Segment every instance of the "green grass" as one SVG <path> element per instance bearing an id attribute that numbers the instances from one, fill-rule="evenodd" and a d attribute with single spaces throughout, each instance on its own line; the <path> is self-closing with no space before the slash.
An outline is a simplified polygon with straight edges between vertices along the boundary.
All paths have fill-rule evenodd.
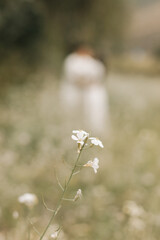
<path id="1" fill-rule="evenodd" d="M 108 89 L 110 104 L 111 133 L 108 138 L 103 137 L 105 146 L 104 150 L 90 150 L 82 155 L 82 161 L 86 162 L 96 155 L 100 160 L 100 168 L 96 176 L 92 169 L 84 169 L 73 179 L 67 196 L 72 198 L 79 187 L 83 192 L 83 199 L 75 203 L 65 202 L 63 207 L 49 231 L 52 233 L 55 228 L 55 224 L 63 224 L 63 234 L 59 239 L 74 240 L 99 240 L 126 240 L 130 239 L 153 240 L 159 239 L 160 230 L 160 188 L 159 184 L 160 154 L 160 96 L 159 92 L 160 86 L 158 79 L 131 75 L 119 75 L 109 74 L 108 79 Z M 0 180 L 0 240 L 5 236 L 7 240 L 15 240 L 27 239 L 25 235 L 27 226 L 26 219 L 27 212 L 17 201 L 18 196 L 26 192 L 35 193 L 39 199 L 39 204 L 30 212 L 30 217 L 38 229 L 42 231 L 49 219 L 51 213 L 44 208 L 41 195 L 43 195 L 47 204 L 51 209 L 55 206 L 61 191 L 55 177 L 55 170 L 63 184 L 70 171 L 70 166 L 76 156 L 76 144 L 70 138 L 73 123 L 68 124 L 63 115 L 57 102 L 58 96 L 58 85 L 46 79 L 46 82 L 38 87 L 29 83 L 20 87 L 16 86 L 9 89 L 4 100 L 0 104 L 0 153 L 1 157 Z M 144 224 L 144 228 L 138 230 L 138 226 L 131 226 L 129 217 L 123 211 L 126 200 L 131 200 L 143 207 L 145 213 L 141 218 Z M 13 211 L 19 211 L 19 218 L 15 220 L 12 216 Z M 36 233 L 32 230 L 32 239 L 37 239 Z"/>

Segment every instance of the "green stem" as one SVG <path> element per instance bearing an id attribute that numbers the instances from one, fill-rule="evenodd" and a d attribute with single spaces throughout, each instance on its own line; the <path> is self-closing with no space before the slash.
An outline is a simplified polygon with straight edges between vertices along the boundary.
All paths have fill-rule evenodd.
<path id="1" fill-rule="evenodd" d="M 30 240 L 30 224 L 28 222 L 28 240 Z"/>
<path id="2" fill-rule="evenodd" d="M 56 208 L 47 225 L 44 231 L 39 239 L 40 240 L 42 240 L 49 227 L 51 224 L 51 223 L 61 207 L 61 204 L 63 200 L 63 198 L 67 190 L 72 177 L 77 166 L 77 164 L 79 160 L 80 156 L 84 146 L 85 146 L 85 142 L 86 144 L 87 139 L 86 139 L 82 147 L 81 148 L 76 160 L 73 168 L 70 175 L 68 180 L 64 188 L 64 190 L 60 198 Z"/>

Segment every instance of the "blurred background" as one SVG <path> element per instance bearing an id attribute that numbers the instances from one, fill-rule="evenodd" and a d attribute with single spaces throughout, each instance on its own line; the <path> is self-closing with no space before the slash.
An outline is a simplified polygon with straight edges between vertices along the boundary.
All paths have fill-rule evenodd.
<path id="1" fill-rule="evenodd" d="M 96 176 L 92 171 L 85 170 L 75 177 L 68 192 L 72 197 L 80 186 L 84 195 L 81 201 L 74 204 L 66 203 L 50 230 L 52 232 L 57 224 L 63 225 L 62 239 L 81 239 L 85 240 L 96 239 L 111 239 L 115 240 L 136 239 L 155 240 L 159 238 L 160 230 L 160 190 L 159 179 L 160 157 L 160 80 L 160 19 L 159 14 L 160 4 L 158 0 L 70 0 L 66 1 L 58 0 L 0 0 L 0 162 L 0 240 L 25 239 L 27 226 L 27 210 L 17 202 L 18 196 L 26 192 L 35 193 L 39 199 L 39 203 L 29 214 L 34 224 L 41 232 L 49 218 L 50 213 L 44 208 L 41 195 L 44 195 L 45 201 L 53 209 L 60 193 L 55 175 L 55 170 L 63 183 L 70 171 L 70 166 L 76 156 L 76 147 L 71 138 L 71 129 L 79 126 L 73 126 L 65 120 L 59 104 L 59 87 L 61 83 L 63 60 L 76 42 L 86 42 L 103 58 L 107 71 L 106 79 L 112 129 L 110 136 L 104 139 L 104 150 L 91 150 L 84 154 L 82 161 L 86 162 L 96 155 L 100 160 L 100 169 Z M 32 230 L 31 239 L 37 239 L 36 233 Z"/>

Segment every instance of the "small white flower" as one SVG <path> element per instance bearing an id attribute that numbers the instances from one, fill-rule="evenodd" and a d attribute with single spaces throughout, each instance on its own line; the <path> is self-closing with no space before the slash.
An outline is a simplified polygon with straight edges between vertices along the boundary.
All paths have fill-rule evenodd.
<path id="1" fill-rule="evenodd" d="M 18 201 L 23 204 L 24 204 L 28 207 L 30 208 L 37 204 L 38 202 L 37 196 L 34 194 L 28 193 L 26 193 L 24 194 L 20 196 L 19 195 Z"/>
<path id="2" fill-rule="evenodd" d="M 104 148 L 103 143 L 102 145 L 102 140 L 101 142 L 98 138 L 92 137 L 90 138 L 88 139 L 90 139 L 92 144 L 97 146 L 101 146 L 99 147 Z"/>
<path id="3" fill-rule="evenodd" d="M 78 189 L 78 190 L 74 198 L 74 202 L 75 201 L 79 199 L 81 199 L 82 195 L 82 193 L 81 189 Z"/>
<path id="4" fill-rule="evenodd" d="M 76 134 L 76 136 L 74 135 L 71 136 L 72 139 L 76 141 L 77 141 L 77 142 L 79 146 L 78 147 L 79 151 L 83 145 L 85 140 L 86 140 L 87 137 L 88 139 L 89 134 L 83 130 L 73 130 L 72 133 Z"/>
<path id="5" fill-rule="evenodd" d="M 91 160 L 87 162 L 84 166 L 87 167 L 92 167 L 93 168 L 95 173 L 97 173 L 97 169 L 99 168 L 99 159 L 98 158 L 94 158 L 94 159 L 92 162 Z"/>
<path id="6" fill-rule="evenodd" d="M 78 136 L 73 135 L 71 136 L 73 140 L 77 141 L 78 144 L 79 142 L 82 146 L 84 144 L 84 140 L 89 136 L 89 134 L 83 130 L 74 130 L 71 132 L 75 134 Z"/>
<path id="7" fill-rule="evenodd" d="M 140 217 L 144 214 L 144 210 L 141 206 L 137 205 L 137 203 L 133 201 L 127 200 L 129 201 L 126 201 L 123 208 L 123 212 L 127 214 L 132 217 Z"/>
<path id="8" fill-rule="evenodd" d="M 58 231 L 54 232 L 52 235 L 51 233 L 51 237 L 50 235 L 51 239 L 57 239 L 58 235 Z"/>

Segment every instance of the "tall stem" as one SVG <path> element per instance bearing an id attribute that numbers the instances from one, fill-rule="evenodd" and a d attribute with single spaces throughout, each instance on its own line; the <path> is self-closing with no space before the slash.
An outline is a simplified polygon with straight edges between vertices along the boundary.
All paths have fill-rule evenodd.
<path id="1" fill-rule="evenodd" d="M 42 240 L 49 227 L 51 224 L 51 223 L 55 217 L 59 210 L 61 206 L 61 204 L 63 200 L 63 198 L 67 190 L 72 177 L 77 166 L 77 164 L 79 160 L 81 153 L 85 144 L 87 140 L 88 139 L 86 139 L 78 154 L 78 155 L 72 170 L 67 182 L 65 186 L 62 194 L 56 207 L 54 212 L 49 221 L 44 231 L 39 239 L 40 240 Z"/>

